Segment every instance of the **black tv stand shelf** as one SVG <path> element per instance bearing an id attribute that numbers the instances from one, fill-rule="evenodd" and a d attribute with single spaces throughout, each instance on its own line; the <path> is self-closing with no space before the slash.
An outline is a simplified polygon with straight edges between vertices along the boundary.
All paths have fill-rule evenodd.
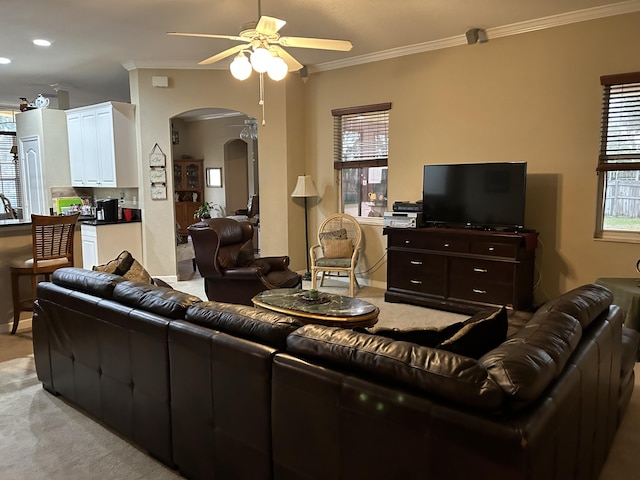
<path id="1" fill-rule="evenodd" d="M 489 306 L 506 305 L 516 310 L 530 310 L 533 302 L 533 282 L 535 253 L 537 233 L 532 231 L 520 232 L 489 231 L 460 228 L 387 228 L 382 231 L 388 238 L 388 256 L 386 301 L 407 303 L 456 312 L 472 314 Z"/>

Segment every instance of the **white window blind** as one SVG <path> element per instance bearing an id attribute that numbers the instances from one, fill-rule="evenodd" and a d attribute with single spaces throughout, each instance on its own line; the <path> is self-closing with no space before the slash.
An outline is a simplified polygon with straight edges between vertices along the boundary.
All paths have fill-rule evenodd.
<path id="1" fill-rule="evenodd" d="M 600 77 L 603 92 L 601 126 L 601 138 L 597 169 L 599 177 L 598 186 L 600 199 L 596 223 L 596 237 L 637 241 L 640 233 L 640 72 Z"/>
<path id="2" fill-rule="evenodd" d="M 17 156 L 10 152 L 12 147 L 16 146 L 16 132 L 0 131 L 0 192 L 4 194 L 10 202 L 12 207 L 16 212 L 18 217 L 22 219 L 22 197 L 20 175 L 20 169 Z M 0 214 L 5 214 L 4 209 L 0 206 Z"/>
<path id="3" fill-rule="evenodd" d="M 603 87 L 603 103 L 601 125 L 601 145 L 598 168 L 599 171 L 623 170 L 640 170 L 640 72 L 627 74 L 601 77 L 601 83 Z"/>
<path id="4" fill-rule="evenodd" d="M 381 217 L 387 206 L 387 187 L 389 136 L 389 113 L 392 103 L 384 103 L 331 110 L 334 120 L 334 167 L 340 174 L 341 211 L 356 216 Z"/>

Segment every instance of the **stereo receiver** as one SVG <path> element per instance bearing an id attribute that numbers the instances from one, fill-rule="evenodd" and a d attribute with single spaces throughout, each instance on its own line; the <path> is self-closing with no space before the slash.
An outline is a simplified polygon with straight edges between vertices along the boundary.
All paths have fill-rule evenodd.
<path id="1" fill-rule="evenodd" d="M 422 224 L 422 213 L 412 212 L 384 212 L 384 227 L 403 228 L 416 228 Z"/>

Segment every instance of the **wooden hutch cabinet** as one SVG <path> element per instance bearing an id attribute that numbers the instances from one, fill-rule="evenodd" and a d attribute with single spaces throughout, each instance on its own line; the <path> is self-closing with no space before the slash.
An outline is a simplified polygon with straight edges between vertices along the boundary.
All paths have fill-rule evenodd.
<path id="1" fill-rule="evenodd" d="M 388 256 L 386 301 L 407 303 L 463 313 L 474 313 L 488 306 L 505 305 L 517 310 L 531 310 L 533 300 L 534 264 L 537 233 L 515 233 L 442 228 L 387 228 L 383 231 L 388 237 Z"/>
<path id="2" fill-rule="evenodd" d="M 194 213 L 204 202 L 204 183 L 203 160 L 185 159 L 182 159 L 173 161 L 174 175 L 174 193 L 176 220 L 179 226 L 179 232 L 184 235 L 188 234 L 187 227 L 197 221 L 194 217 Z"/>

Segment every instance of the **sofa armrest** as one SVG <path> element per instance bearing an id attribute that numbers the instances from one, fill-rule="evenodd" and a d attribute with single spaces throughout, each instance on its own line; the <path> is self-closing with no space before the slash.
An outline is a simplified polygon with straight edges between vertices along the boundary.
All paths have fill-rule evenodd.
<path id="1" fill-rule="evenodd" d="M 264 273 L 268 273 L 268 271 L 282 271 L 287 270 L 291 259 L 287 256 L 274 256 L 272 257 L 264 257 L 256 258 L 252 264 L 262 267 Z"/>
<path id="2" fill-rule="evenodd" d="M 228 280 L 254 280 L 260 276 L 261 269 L 257 266 L 248 266 L 244 267 L 237 267 L 229 268 L 224 270 L 224 278 Z"/>

